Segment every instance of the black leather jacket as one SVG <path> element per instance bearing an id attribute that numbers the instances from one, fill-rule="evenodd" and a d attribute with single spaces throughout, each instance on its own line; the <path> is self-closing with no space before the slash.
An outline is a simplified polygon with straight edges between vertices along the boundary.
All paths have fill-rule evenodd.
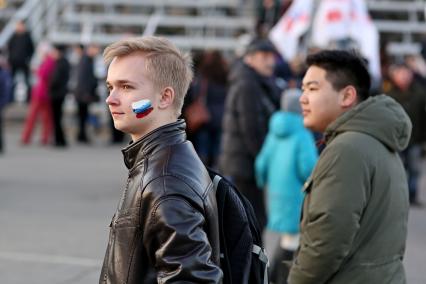
<path id="1" fill-rule="evenodd" d="M 166 125 L 155 130 L 123 150 L 125 164 L 129 170 L 128 180 L 116 213 L 112 219 L 109 240 L 99 283 L 123 284 L 128 283 L 221 283 L 222 273 L 219 267 L 219 234 L 216 201 L 212 183 L 207 171 L 195 152 L 191 143 L 186 140 L 185 123 L 180 120 L 174 123 Z"/>

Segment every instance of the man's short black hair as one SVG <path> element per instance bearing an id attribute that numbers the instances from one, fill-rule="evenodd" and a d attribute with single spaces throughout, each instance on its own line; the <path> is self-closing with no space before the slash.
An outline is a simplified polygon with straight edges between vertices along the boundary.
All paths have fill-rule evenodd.
<path id="1" fill-rule="evenodd" d="M 308 56 L 306 62 L 308 66 L 316 66 L 325 70 L 326 72 L 326 78 L 331 84 L 336 91 L 339 91 L 347 86 L 351 85 L 356 89 L 359 101 L 363 101 L 369 97 L 370 93 L 371 80 L 370 75 L 366 66 L 366 61 L 354 51 L 336 50 L 324 50 L 317 53 L 312 54 Z"/>

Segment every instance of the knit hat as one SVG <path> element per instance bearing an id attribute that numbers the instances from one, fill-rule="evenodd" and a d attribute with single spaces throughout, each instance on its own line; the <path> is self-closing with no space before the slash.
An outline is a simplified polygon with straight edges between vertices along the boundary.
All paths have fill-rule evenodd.
<path id="1" fill-rule="evenodd" d="M 276 52 L 275 46 L 274 46 L 272 42 L 267 39 L 259 38 L 254 38 L 249 44 L 246 49 L 246 54 L 250 54 L 258 51 L 265 52 Z"/>
<path id="2" fill-rule="evenodd" d="M 293 88 L 285 91 L 283 93 L 281 97 L 281 109 L 284 111 L 291 112 L 299 114 L 302 112 L 299 100 L 302 93 L 300 89 Z"/>

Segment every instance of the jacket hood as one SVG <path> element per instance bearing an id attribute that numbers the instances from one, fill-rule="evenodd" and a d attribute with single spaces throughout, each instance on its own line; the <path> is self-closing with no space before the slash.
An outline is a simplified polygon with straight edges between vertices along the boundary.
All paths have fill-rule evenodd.
<path id="1" fill-rule="evenodd" d="M 303 124 L 303 119 L 301 115 L 295 113 L 280 111 L 273 114 L 270 121 L 269 126 L 270 132 L 274 135 L 278 137 L 285 137 L 290 135 L 295 132 L 299 129 L 304 127 Z"/>
<path id="2" fill-rule="evenodd" d="M 393 99 L 386 95 L 379 95 L 370 98 L 362 102 L 336 119 L 325 131 L 325 137 L 327 144 L 340 133 L 348 131 L 353 131 L 367 134 L 375 138 L 389 148 L 395 151 L 400 151 L 406 148 L 409 142 L 411 134 L 412 126 L 411 122 L 408 116 L 401 106 Z"/>

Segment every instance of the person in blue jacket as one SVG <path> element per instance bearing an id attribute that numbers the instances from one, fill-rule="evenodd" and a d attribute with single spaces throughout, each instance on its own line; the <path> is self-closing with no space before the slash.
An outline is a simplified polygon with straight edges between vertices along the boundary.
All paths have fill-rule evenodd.
<path id="1" fill-rule="evenodd" d="M 299 244 L 299 226 L 301 210 L 303 199 L 302 186 L 312 172 L 318 156 L 317 151 L 312 133 L 304 127 L 299 100 L 302 91 L 296 89 L 290 89 L 283 93 L 281 101 L 281 110 L 274 113 L 269 122 L 269 130 L 262 148 L 255 161 L 256 180 L 259 188 L 267 188 L 267 213 L 268 221 L 267 228 L 272 231 L 277 232 L 281 235 L 280 245 L 281 249 L 272 265 L 271 276 L 272 283 L 285 283 L 288 273 L 288 269 L 282 261 L 291 260 Z"/>
<path id="2" fill-rule="evenodd" d="M 3 110 L 6 105 L 10 102 L 12 94 L 13 82 L 11 74 L 9 71 L 8 65 L 4 57 L 0 52 L 0 154 L 4 152 L 3 131 Z"/>

